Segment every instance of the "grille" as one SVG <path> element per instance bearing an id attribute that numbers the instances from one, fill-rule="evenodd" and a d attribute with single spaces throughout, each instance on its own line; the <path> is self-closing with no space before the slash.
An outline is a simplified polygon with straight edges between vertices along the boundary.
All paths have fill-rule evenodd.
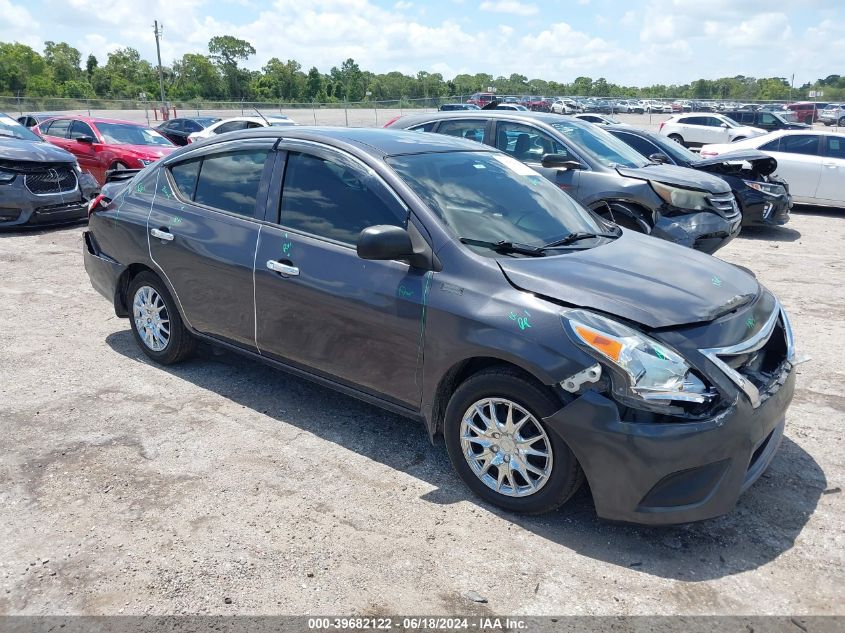
<path id="1" fill-rule="evenodd" d="M 794 353 L 791 329 L 784 311 L 778 306 L 758 333 L 745 341 L 727 348 L 714 348 L 701 351 L 747 394 L 755 408 L 780 388 L 789 369 Z"/>
<path id="2" fill-rule="evenodd" d="M 77 180 L 76 175 L 72 169 L 67 167 L 56 167 L 48 170 L 25 174 L 25 184 L 28 190 L 34 194 L 50 194 L 71 192 L 75 190 L 77 185 Z"/>
<path id="3" fill-rule="evenodd" d="M 727 219 L 733 220 L 740 216 L 740 211 L 737 205 L 734 195 L 731 193 L 708 197 L 711 204 L 717 211 L 721 215 Z"/>

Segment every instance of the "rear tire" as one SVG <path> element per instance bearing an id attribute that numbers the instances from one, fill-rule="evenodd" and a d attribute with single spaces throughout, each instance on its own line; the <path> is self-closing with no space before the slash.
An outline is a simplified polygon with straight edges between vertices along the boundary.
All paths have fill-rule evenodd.
<path id="1" fill-rule="evenodd" d="M 840 118 L 837 124 L 840 127 L 845 127 L 845 117 L 841 117 L 843 118 Z"/>
<path id="2" fill-rule="evenodd" d="M 683 138 L 678 134 L 674 133 L 669 135 L 668 134 L 668 138 L 677 143 L 683 146 L 685 146 L 685 144 Z"/>
<path id="3" fill-rule="evenodd" d="M 182 361 L 194 352 L 196 341 L 185 327 L 179 312 L 165 285 L 156 275 L 150 272 L 141 272 L 130 281 L 127 296 L 131 331 L 137 343 L 148 357 L 159 364 L 168 365 Z"/>
<path id="4" fill-rule="evenodd" d="M 473 375 L 460 385 L 450 399 L 446 413 L 444 431 L 447 449 L 451 463 L 464 483 L 479 497 L 508 511 L 531 514 L 548 512 L 562 506 L 583 485 L 584 475 L 574 455 L 561 437 L 546 427 L 542 420 L 562 407 L 561 402 L 550 392 L 514 369 L 506 367 L 492 367 Z M 467 425 L 467 420 L 494 430 L 499 439 L 483 440 Z M 482 424 L 476 404 L 490 420 L 494 415 L 500 423 Z M 528 416 L 520 428 L 508 427 L 506 411 L 510 408 L 512 415 L 510 423 L 518 423 Z M 498 484 L 503 492 L 496 492 L 500 469 L 511 476 Z M 485 471 L 478 463 L 485 453 L 489 455 Z M 522 473 L 534 482 L 536 489 L 532 488 Z M 542 458 L 536 453 L 545 453 L 548 457 Z M 533 470 L 526 470 L 525 463 Z M 542 478 L 537 472 L 546 473 Z"/>

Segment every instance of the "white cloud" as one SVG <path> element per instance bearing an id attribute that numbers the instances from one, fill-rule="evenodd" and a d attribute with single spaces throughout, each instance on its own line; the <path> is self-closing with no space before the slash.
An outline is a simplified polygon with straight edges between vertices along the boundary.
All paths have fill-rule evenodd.
<path id="1" fill-rule="evenodd" d="M 528 16 L 533 15 L 539 12 L 537 5 L 524 3 L 513 0 L 502 0 L 494 1 L 486 0 L 480 3 L 479 9 L 485 11 L 501 13 L 505 13 L 522 16 Z"/>
<path id="2" fill-rule="evenodd" d="M 394 8 L 398 10 L 407 10 L 413 7 L 415 3 L 403 0 L 399 0 L 401 1 L 395 3 Z"/>

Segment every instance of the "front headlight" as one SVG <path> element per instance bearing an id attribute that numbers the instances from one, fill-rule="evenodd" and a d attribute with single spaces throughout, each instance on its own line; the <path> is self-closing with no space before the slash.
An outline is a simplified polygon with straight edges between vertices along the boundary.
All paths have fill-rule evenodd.
<path id="1" fill-rule="evenodd" d="M 623 403 L 636 406 L 636 401 L 673 401 L 703 403 L 711 401 L 716 396 L 693 371 L 688 363 L 675 351 L 634 329 L 605 317 L 583 310 L 572 310 L 562 316 L 567 332 L 574 342 L 610 369 L 613 391 Z"/>
<path id="2" fill-rule="evenodd" d="M 147 166 L 152 164 L 157 161 L 155 160 L 157 159 L 139 159 L 140 162 L 143 166 Z"/>
<path id="3" fill-rule="evenodd" d="M 650 181 L 651 186 L 661 199 L 668 204 L 681 209 L 696 210 L 703 210 L 709 207 L 708 200 L 709 193 L 690 189 L 676 187 L 654 181 Z"/>
<path id="4" fill-rule="evenodd" d="M 749 187 L 767 195 L 778 197 L 782 195 L 784 190 L 782 186 L 769 183 L 743 180 L 743 182 Z"/>
<path id="5" fill-rule="evenodd" d="M 0 184 L 7 184 L 12 182 L 15 178 L 17 174 L 14 172 L 0 169 Z"/>

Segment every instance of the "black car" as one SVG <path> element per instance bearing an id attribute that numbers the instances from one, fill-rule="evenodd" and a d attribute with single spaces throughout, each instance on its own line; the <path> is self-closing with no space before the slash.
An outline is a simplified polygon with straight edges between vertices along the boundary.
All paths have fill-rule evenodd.
<path id="1" fill-rule="evenodd" d="M 742 226 L 765 225 L 782 225 L 787 223 L 792 202 L 787 183 L 773 174 L 777 167 L 777 161 L 769 155 L 756 150 L 738 150 L 714 158 L 706 159 L 664 136 L 629 126 L 607 126 L 608 131 L 647 158 L 656 161 L 709 172 L 722 178 L 730 185 L 742 214 Z M 747 168 L 742 163 L 750 164 Z"/>
<path id="2" fill-rule="evenodd" d="M 61 116 L 61 114 L 40 112 L 38 113 L 31 113 L 19 116 L 16 121 L 27 128 L 31 128 L 57 116 Z"/>
<path id="3" fill-rule="evenodd" d="M 198 340 L 209 341 L 425 423 L 432 438 L 442 435 L 456 472 L 477 495 L 510 511 L 539 513 L 560 506 L 587 480 L 600 517 L 646 523 L 685 522 L 724 514 L 763 472 L 778 449 L 794 384 L 793 341 L 788 319 L 778 300 L 745 270 L 710 256 L 613 226 L 585 210 L 560 189 L 505 153 L 468 140 L 393 130 L 290 127 L 239 132 L 183 148 L 106 192 L 110 201 L 94 209 L 84 240 L 84 261 L 92 284 L 128 322 L 137 344 L 153 360 L 166 365 L 186 358 Z"/>
<path id="4" fill-rule="evenodd" d="M 726 111 L 721 113 L 740 124 L 760 128 L 769 132 L 784 129 L 810 129 L 812 126 L 795 121 L 790 121 L 782 113 L 767 111 L 746 111 Z"/>
<path id="5" fill-rule="evenodd" d="M 45 141 L 10 117 L 0 113 L 0 230 L 33 226 L 44 226 L 84 220 L 87 216 L 88 201 L 93 198 L 98 189 L 96 181 L 87 173 L 82 173 L 74 155 Z"/>
<path id="6" fill-rule="evenodd" d="M 449 104 L 442 104 L 439 108 L 440 111 L 448 111 L 471 110 L 476 110 L 480 109 L 478 105 L 473 104 L 461 103 L 451 103 Z"/>
<path id="7" fill-rule="evenodd" d="M 194 118 L 175 118 L 164 122 L 157 127 L 156 130 L 176 145 L 183 146 L 188 144 L 188 138 L 190 134 L 201 131 L 214 123 L 221 120 L 220 117 L 198 117 Z"/>
<path id="8" fill-rule="evenodd" d="M 564 190 L 586 207 L 624 227 L 646 233 L 709 253 L 714 252 L 732 240 L 741 230 L 741 215 L 729 186 L 721 178 L 700 172 L 670 165 L 656 165 L 596 125 L 572 116 L 525 112 L 481 111 L 470 113 L 433 113 L 403 116 L 390 122 L 386 126 L 463 137 L 494 146 L 526 164 Z"/>

